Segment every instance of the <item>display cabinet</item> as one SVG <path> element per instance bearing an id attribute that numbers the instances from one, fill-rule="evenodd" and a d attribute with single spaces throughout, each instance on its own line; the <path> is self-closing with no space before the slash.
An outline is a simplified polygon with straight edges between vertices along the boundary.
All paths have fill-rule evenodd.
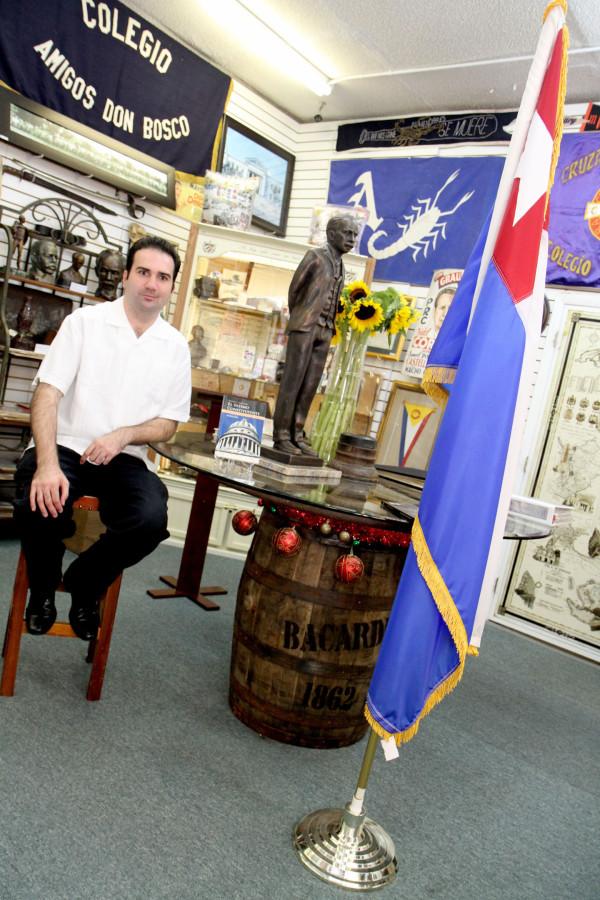
<path id="1" fill-rule="evenodd" d="M 288 288 L 294 272 L 309 246 L 304 244 L 250 232 L 242 232 L 217 226 L 201 225 L 198 232 L 191 278 L 177 305 L 175 321 L 189 341 L 193 367 L 206 371 L 275 383 L 278 362 L 283 353 Z M 344 257 L 347 281 L 363 278 L 367 261 L 366 257 L 350 254 Z"/>
<path id="2" fill-rule="evenodd" d="M 217 421 L 222 396 L 229 394 L 267 401 L 272 413 L 277 395 L 277 370 L 284 353 L 288 290 L 294 271 L 310 246 L 266 235 L 204 224 L 198 226 L 195 246 L 189 249 L 193 260 L 188 277 L 182 282 L 172 322 L 183 332 L 189 342 L 192 361 L 192 419 L 181 431 L 210 431 Z M 364 277 L 367 257 L 349 254 L 344 257 L 347 281 Z"/>

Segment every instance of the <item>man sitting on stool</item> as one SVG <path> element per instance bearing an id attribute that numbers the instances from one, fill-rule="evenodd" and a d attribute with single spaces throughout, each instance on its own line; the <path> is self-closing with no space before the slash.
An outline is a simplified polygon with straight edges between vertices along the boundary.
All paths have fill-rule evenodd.
<path id="1" fill-rule="evenodd" d="M 79 555 L 65 572 L 63 582 L 73 598 L 68 620 L 79 638 L 90 641 L 98 633 L 98 599 L 123 569 L 140 561 L 167 537 L 167 492 L 149 460 L 147 442 L 169 440 L 179 423 L 189 419 L 191 388 L 190 354 L 184 336 L 159 316 L 169 300 L 181 262 L 172 244 L 156 237 L 144 237 L 130 247 L 123 276 L 124 294 L 119 299 L 77 309 L 65 319 L 38 372 L 31 410 L 32 442 L 17 465 L 15 518 L 19 526 L 31 588 L 25 621 L 30 634 L 44 635 L 56 620 L 54 593 L 60 581 L 65 538 L 73 535 L 72 503 L 85 493 L 98 497 L 100 516 L 107 529 L 97 542 Z"/>

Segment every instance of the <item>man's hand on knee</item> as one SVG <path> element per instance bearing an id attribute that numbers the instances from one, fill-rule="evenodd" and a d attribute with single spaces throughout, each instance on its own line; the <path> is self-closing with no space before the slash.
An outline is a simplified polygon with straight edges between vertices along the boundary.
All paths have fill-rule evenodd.
<path id="1" fill-rule="evenodd" d="M 51 516 L 55 518 L 62 512 L 69 493 L 69 482 L 57 463 L 37 467 L 31 483 L 29 498 L 31 511 L 39 510 L 43 517 Z"/>

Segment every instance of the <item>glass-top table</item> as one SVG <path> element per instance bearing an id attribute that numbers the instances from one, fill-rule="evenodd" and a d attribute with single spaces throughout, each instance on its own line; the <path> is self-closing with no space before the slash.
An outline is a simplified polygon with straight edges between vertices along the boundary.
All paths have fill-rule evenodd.
<path id="1" fill-rule="evenodd" d="M 189 471 L 196 479 L 188 527 L 178 576 L 159 576 L 170 588 L 147 591 L 153 598 L 186 597 L 207 610 L 216 610 L 220 607 L 208 598 L 212 595 L 225 594 L 225 590 L 218 586 L 200 586 L 218 489 L 221 484 L 271 503 L 283 503 L 301 510 L 318 513 L 361 526 L 409 535 L 416 515 L 421 494 L 422 481 L 408 477 L 397 480 L 386 472 L 380 472 L 375 482 L 356 481 L 343 477 L 336 483 L 320 482 L 316 479 L 304 482 L 283 479 L 265 469 L 263 464 L 255 466 L 243 474 L 234 474 L 227 470 L 223 460 L 215 459 L 213 440 L 195 436 L 193 442 L 159 442 L 151 445 L 155 452 Z M 518 516 L 509 515 L 504 538 L 515 540 L 541 538 L 550 534 L 550 529 Z"/>
<path id="2" fill-rule="evenodd" d="M 269 463 L 262 462 L 248 469 L 248 474 L 235 474 L 227 469 L 227 460 L 217 459 L 213 456 L 214 444 L 210 441 L 196 440 L 190 448 L 174 443 L 157 443 L 152 446 L 156 452 L 181 466 L 216 480 L 220 483 L 257 497 L 290 502 L 308 509 L 325 509 L 331 513 L 359 521 L 363 519 L 390 529 L 406 530 L 407 525 L 411 526 L 417 511 L 421 490 L 417 487 L 403 486 L 380 476 L 375 483 L 357 481 L 343 477 L 336 483 L 319 481 L 318 475 L 304 482 L 281 478 L 263 468 Z M 406 511 L 395 512 L 385 504 L 395 503 Z"/>
<path id="3" fill-rule="evenodd" d="M 268 502 L 285 504 L 307 512 L 324 513 L 331 517 L 361 526 L 409 535 L 417 511 L 420 492 L 418 485 L 401 485 L 382 477 L 372 484 L 343 477 L 336 483 L 323 483 L 316 479 L 301 483 L 281 479 L 257 466 L 244 475 L 228 473 L 222 461 L 214 458 L 214 445 L 211 440 L 195 439 L 192 445 L 173 442 L 159 442 L 151 445 L 155 452 L 195 474 L 196 482 L 186 537 L 178 576 L 161 576 L 161 580 L 170 586 L 170 590 L 152 590 L 147 592 L 154 598 L 186 596 L 207 610 L 220 608 L 207 596 L 225 593 L 222 588 L 200 586 L 215 503 L 219 485 L 224 485 Z"/>

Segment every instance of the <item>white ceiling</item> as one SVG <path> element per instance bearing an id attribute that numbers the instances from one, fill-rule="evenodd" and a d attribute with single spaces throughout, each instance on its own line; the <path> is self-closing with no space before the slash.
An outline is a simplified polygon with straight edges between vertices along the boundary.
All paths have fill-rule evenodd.
<path id="1" fill-rule="evenodd" d="M 242 0 L 245 4 L 291 42 L 331 80 L 399 70 L 405 73 L 336 83 L 329 98 L 321 98 L 272 65 L 258 46 L 244 45 L 233 39 L 225 16 L 218 24 L 202 10 L 198 0 L 126 0 L 128 6 L 301 122 L 311 121 L 318 112 L 324 120 L 349 120 L 457 110 L 508 109 L 517 108 L 540 31 L 545 2 L 536 0 L 423 0 L 419 5 L 410 0 Z M 600 99 L 600 6 L 598 0 L 570 0 L 567 22 L 570 30 L 570 47 L 567 102 L 574 103 Z M 219 0 L 211 0 L 219 10 Z M 455 69 L 457 63 L 468 64 Z"/>

